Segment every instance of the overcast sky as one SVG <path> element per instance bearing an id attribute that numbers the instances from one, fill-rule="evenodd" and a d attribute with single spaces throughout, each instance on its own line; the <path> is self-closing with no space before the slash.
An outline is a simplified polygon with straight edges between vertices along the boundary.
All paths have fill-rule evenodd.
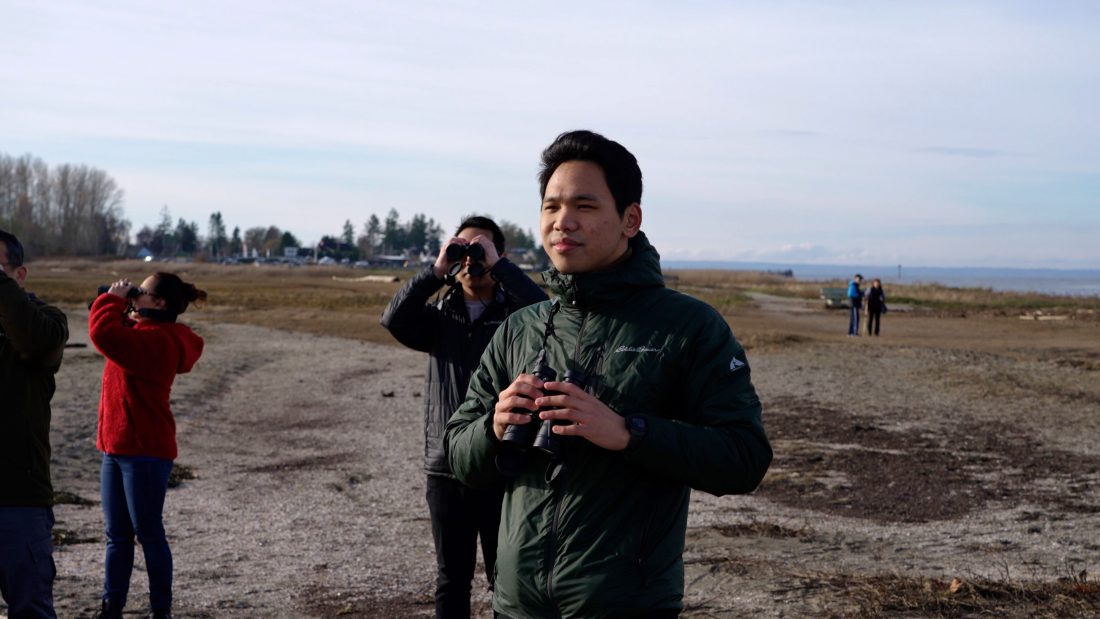
<path id="1" fill-rule="evenodd" d="M 221 211 L 229 228 L 276 225 L 311 243 L 352 221 L 358 233 L 369 216 L 397 209 L 404 221 L 421 212 L 452 229 L 468 212 L 486 213 L 537 232 L 539 152 L 561 131 L 587 127 L 620 142 L 636 155 L 644 173 L 643 227 L 665 259 L 743 260 L 881 265 L 1068 267 L 1100 268 L 1100 3 L 1086 1 L 742 2 L 257 2 L 81 2 L 0 0 L 0 152 L 106 170 L 125 191 L 124 211 L 134 228 L 156 224 L 163 206 L 205 230 L 211 212 Z"/>

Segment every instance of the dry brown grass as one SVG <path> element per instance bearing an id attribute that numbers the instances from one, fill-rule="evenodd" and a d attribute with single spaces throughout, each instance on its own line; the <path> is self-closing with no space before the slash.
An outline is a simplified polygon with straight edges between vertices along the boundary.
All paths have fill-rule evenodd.
<path id="1" fill-rule="evenodd" d="M 392 343 L 393 339 L 378 323 L 383 309 L 402 283 L 346 281 L 335 279 L 362 276 L 366 271 L 344 267 L 268 265 L 222 265 L 206 263 L 145 263 L 134 261 L 103 262 L 85 261 L 42 261 L 31 265 L 27 287 L 43 298 L 57 304 L 86 305 L 95 295 L 97 287 L 122 278 L 138 282 L 157 270 L 175 273 L 208 292 L 210 298 L 204 307 L 189 309 L 188 314 L 203 312 L 215 315 L 219 321 L 259 325 L 322 335 L 336 335 L 367 341 Z M 371 271 L 370 274 L 392 274 L 405 280 L 413 271 Z"/>
<path id="2" fill-rule="evenodd" d="M 1050 314 L 1068 314 L 1080 319 L 1100 319 L 1100 299 L 1093 297 L 1078 297 L 1032 293 L 994 291 L 988 288 L 956 288 L 933 284 L 914 285 L 890 285 L 886 291 L 891 302 L 910 305 L 920 309 L 956 315 L 971 313 L 1010 315 L 1039 312 Z M 711 303 L 721 310 L 729 295 L 742 295 L 742 303 L 747 302 L 744 292 L 756 291 L 779 296 L 809 299 L 817 299 L 823 287 L 847 287 L 845 280 L 819 281 L 800 281 L 775 274 L 743 271 L 699 270 L 670 271 L 673 276 L 672 285 L 685 292 L 711 302 L 712 297 L 719 301 Z"/>
<path id="3" fill-rule="evenodd" d="M 1018 617 L 1059 618 L 1094 617 L 1100 615 L 1100 586 L 1081 577 L 1068 578 L 1054 582 L 1019 582 L 983 580 L 965 581 L 956 579 L 950 582 L 931 579 L 896 576 L 873 576 L 869 577 L 836 577 L 829 579 L 829 584 L 839 589 L 856 602 L 858 610 L 842 615 L 848 617 L 914 616 L 944 618 L 983 617 Z"/>
<path id="4" fill-rule="evenodd" d="M 205 308 L 188 310 L 209 312 L 222 321 L 251 324 L 323 335 L 337 335 L 371 342 L 394 343 L 378 322 L 381 312 L 402 283 L 348 281 L 340 279 L 370 274 L 394 275 L 403 281 L 415 272 L 411 270 L 362 270 L 338 266 L 224 265 L 209 263 L 147 263 L 134 261 L 45 260 L 31 263 L 28 288 L 50 302 L 62 305 L 86 305 L 94 296 L 96 287 L 124 277 L 139 282 L 155 270 L 174 272 L 209 292 L 210 299 Z M 936 286 L 900 286 L 889 290 L 892 300 L 927 309 L 955 313 L 1022 313 L 1039 310 L 1049 313 L 1071 313 L 1078 317 L 1096 319 L 1100 302 L 1094 298 L 1077 298 L 995 292 L 985 289 L 959 289 Z M 798 298 L 818 298 L 822 282 L 801 282 L 774 274 L 736 271 L 687 270 L 669 272 L 669 286 L 704 300 L 726 315 L 752 302 L 747 293 L 753 291 Z M 765 338 L 751 345 L 775 344 Z M 539 275 L 533 275 L 534 281 L 542 283 Z"/>

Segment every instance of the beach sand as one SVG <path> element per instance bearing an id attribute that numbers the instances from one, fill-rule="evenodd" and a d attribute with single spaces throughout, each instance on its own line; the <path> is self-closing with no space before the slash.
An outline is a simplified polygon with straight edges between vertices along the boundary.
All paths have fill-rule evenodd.
<path id="1" fill-rule="evenodd" d="M 1100 324 L 1096 321 L 1023 321 L 1014 316 L 981 318 L 892 312 L 884 318 L 881 338 L 845 338 L 846 312 L 828 312 L 812 302 L 757 295 L 753 305 L 730 316 L 734 331 L 745 344 L 776 456 L 766 481 L 754 495 L 722 498 L 694 492 L 687 539 L 685 617 L 939 616 L 916 604 L 959 578 L 962 596 L 970 583 L 1080 583 L 1086 594 L 1100 572 Z M 193 312 L 184 316 L 208 342 L 196 371 L 178 378 L 173 394 L 180 449 L 177 468 L 194 475 L 169 491 L 164 516 L 175 559 L 175 617 L 432 617 L 434 557 L 424 496 L 422 406 L 426 356 L 403 348 L 219 322 L 216 314 Z M 96 608 L 102 584 L 103 536 L 98 497 L 99 457 L 94 442 L 102 358 L 90 347 L 69 349 L 58 381 L 52 430 L 54 485 L 66 501 L 57 506 L 56 603 L 61 617 L 87 617 Z M 140 550 L 126 616 L 146 611 L 148 602 Z M 1032 616 L 1042 605 L 1020 594 L 1000 616 Z M 69 308 L 74 343 L 87 343 L 86 310 Z M 476 616 L 491 617 L 484 576 L 479 572 L 474 588 Z"/>

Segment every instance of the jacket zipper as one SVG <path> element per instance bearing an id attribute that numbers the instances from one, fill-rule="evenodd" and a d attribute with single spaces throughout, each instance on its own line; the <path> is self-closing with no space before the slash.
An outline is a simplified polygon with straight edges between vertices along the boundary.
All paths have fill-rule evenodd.
<path id="1" fill-rule="evenodd" d="M 562 492 L 557 490 L 551 485 L 549 489 L 553 496 L 555 505 L 547 548 L 547 595 L 552 604 L 556 607 L 557 603 L 554 594 L 554 584 L 553 579 L 556 566 L 556 550 L 559 524 L 562 507 Z M 584 333 L 589 315 L 588 311 L 583 311 L 581 324 L 577 334 L 577 340 L 575 346 L 575 357 L 579 354 Z M 560 608 L 557 613 L 560 617 Z"/>

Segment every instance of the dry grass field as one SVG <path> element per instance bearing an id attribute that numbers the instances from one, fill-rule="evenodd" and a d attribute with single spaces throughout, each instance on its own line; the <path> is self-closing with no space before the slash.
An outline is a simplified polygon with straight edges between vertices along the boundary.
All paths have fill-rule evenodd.
<path id="1" fill-rule="evenodd" d="M 759 491 L 743 498 L 694 494 L 686 549 L 686 617 L 1100 617 L 1100 299 L 1007 294 L 930 286 L 887 288 L 892 307 L 879 338 L 845 338 L 846 312 L 825 310 L 817 295 L 824 283 L 804 283 L 773 275 L 714 271 L 671 272 L 670 285 L 717 306 L 746 347 L 776 457 Z M 157 268 L 176 272 L 210 292 L 210 303 L 182 317 L 207 339 L 208 348 L 194 373 L 178 379 L 173 397 L 181 443 L 180 469 L 193 475 L 170 493 L 165 514 L 177 558 L 178 617 L 430 617 L 432 558 L 420 468 L 423 355 L 400 348 L 378 325 L 378 317 L 400 282 L 353 281 L 369 272 L 350 268 L 72 261 L 31 262 L 28 289 L 69 312 L 73 342 L 87 342 L 83 310 L 98 286 L 125 277 L 138 281 Z M 102 524 L 98 513 L 94 415 L 101 361 L 91 348 L 75 348 L 65 357 L 54 405 L 54 479 L 58 493 L 58 604 L 63 616 L 83 616 L 94 604 L 100 577 Z M 486 592 L 477 589 L 477 616 L 490 617 Z M 132 609 L 142 604 L 142 579 L 135 575 Z M 384 273 L 404 279 L 409 271 Z"/>
<path id="2" fill-rule="evenodd" d="M 209 263 L 147 263 L 136 261 L 53 261 L 33 262 L 33 285 L 39 296 L 59 304 L 88 302 L 94 296 L 95 287 L 124 277 L 139 282 L 156 269 L 171 271 L 209 291 L 211 300 L 206 309 L 220 320 L 384 343 L 393 341 L 377 324 L 377 318 L 401 283 L 354 281 L 365 275 L 393 276 L 395 280 L 406 277 L 411 271 L 354 269 L 339 266 L 225 265 Z M 993 292 L 987 289 L 961 289 L 932 285 L 894 287 L 889 290 L 891 304 L 903 304 L 926 314 L 950 316 L 1015 316 L 1036 312 L 1093 321 L 1100 320 L 1100 309 L 1095 298 Z M 816 300 L 823 286 L 842 286 L 845 282 L 803 282 L 773 274 L 714 270 L 670 271 L 670 285 L 705 301 L 729 317 L 750 303 L 749 291 L 796 299 Z M 533 274 L 534 281 L 541 282 L 539 275 Z"/>

